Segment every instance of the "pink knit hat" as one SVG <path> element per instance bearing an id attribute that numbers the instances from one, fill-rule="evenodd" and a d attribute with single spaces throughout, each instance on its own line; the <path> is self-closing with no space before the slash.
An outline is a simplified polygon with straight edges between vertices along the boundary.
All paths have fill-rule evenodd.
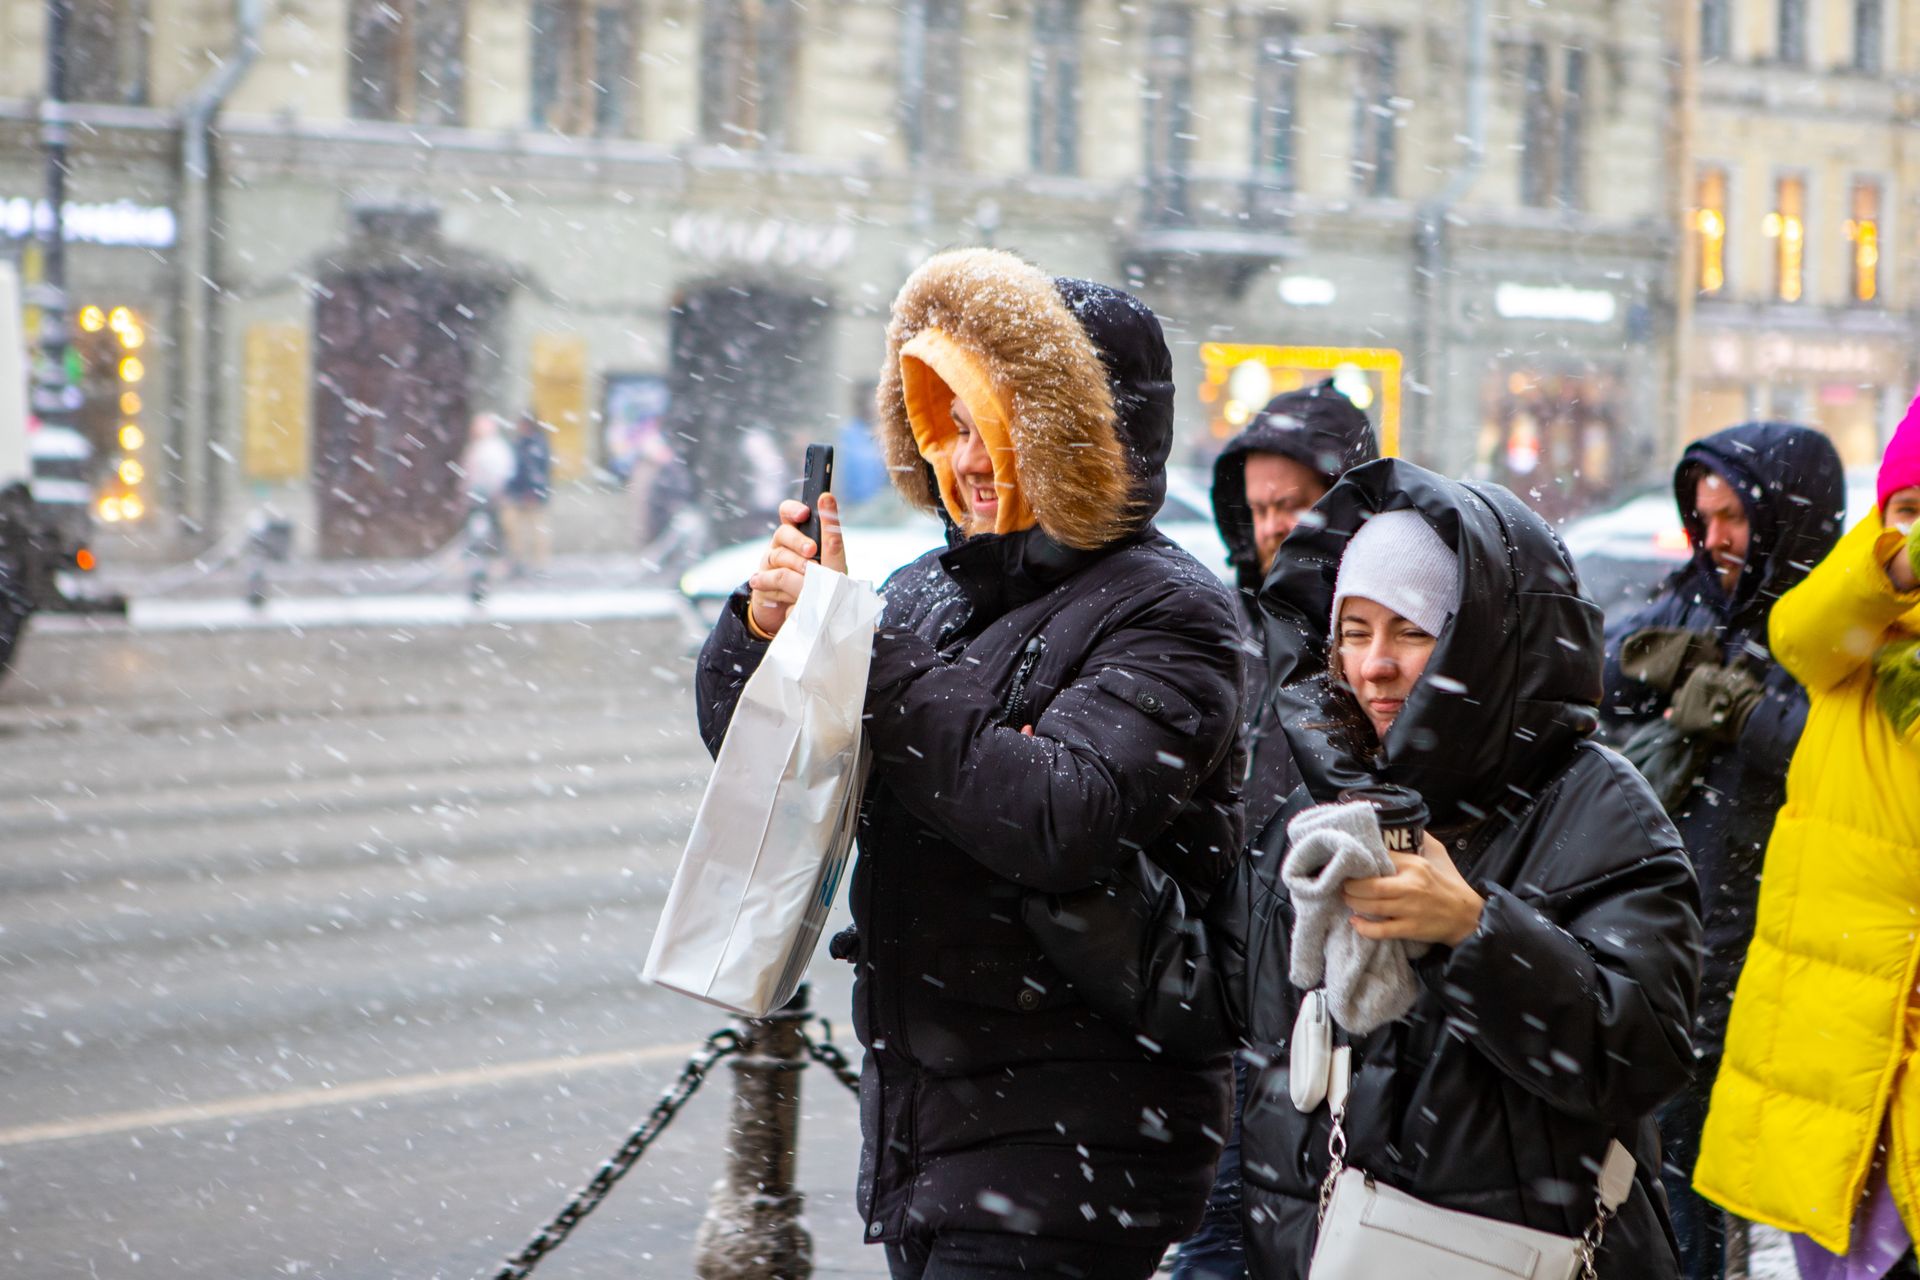
<path id="1" fill-rule="evenodd" d="M 1878 475 L 1877 490 L 1877 505 L 1884 512 L 1888 498 L 1898 490 L 1920 484 L 1920 396 L 1910 404 L 1885 451 Z"/>

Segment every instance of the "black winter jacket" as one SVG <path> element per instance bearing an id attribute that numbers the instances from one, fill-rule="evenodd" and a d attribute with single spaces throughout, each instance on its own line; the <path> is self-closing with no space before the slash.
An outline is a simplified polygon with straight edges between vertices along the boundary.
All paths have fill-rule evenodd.
<path id="1" fill-rule="evenodd" d="M 1617 1136 L 1638 1160 L 1634 1191 L 1607 1233 L 1598 1271 L 1613 1280 L 1660 1280 L 1677 1275 L 1652 1112 L 1687 1081 L 1698 940 L 1697 893 L 1679 838 L 1644 781 L 1623 759 L 1587 740 L 1600 690 L 1600 612 L 1579 593 L 1569 557 L 1542 521 L 1499 486 L 1454 482 L 1391 458 L 1355 470 L 1319 504 L 1327 527 L 1291 536 L 1261 599 L 1292 639 L 1282 663 L 1287 732 L 1306 782 L 1288 812 L 1370 779 L 1418 789 L 1461 871 L 1487 901 L 1478 931 L 1457 948 L 1436 947 L 1415 967 L 1423 992 L 1409 1016 L 1355 1042 L 1347 1162 L 1433 1203 L 1567 1235 L 1587 1227 L 1599 1158 Z M 1316 1238 L 1317 1193 L 1328 1168 L 1329 1111 L 1297 1112 L 1288 1097 L 1287 1052 L 1301 994 L 1288 980 L 1292 908 L 1279 877 L 1285 824 L 1275 822 L 1196 931 L 1180 894 L 1162 884 L 1140 894 L 1132 910 L 1157 915 L 1147 946 L 1120 955 L 1099 940 L 1126 933 L 1109 914 L 1036 897 L 1027 912 L 1050 957 L 1074 980 L 1127 972 L 1140 1005 L 1120 1012 L 1157 1036 L 1203 1038 L 1217 1020 L 1238 1031 L 1257 1070 L 1242 1116 L 1245 1220 L 1253 1274 L 1263 1280 L 1305 1278 Z M 1461 556 L 1462 602 L 1382 748 L 1327 668 L 1327 625 L 1341 549 L 1367 513 L 1417 508 Z"/>
<path id="2" fill-rule="evenodd" d="M 1019 1232 L 1151 1246 L 1184 1237 L 1199 1220 L 1229 1117 L 1228 1057 L 1176 1055 L 1098 1017 L 1045 960 L 1020 919 L 1024 890 L 1080 890 L 1145 857 L 1202 899 L 1226 876 L 1240 847 L 1238 687 L 1241 676 L 1232 599 L 1214 575 L 1150 527 L 1171 439 L 1171 361 L 1152 314 L 1124 294 L 1067 280 L 1057 286 L 1075 320 L 1093 335 L 1115 389 L 1117 424 L 1137 481 L 1129 529 L 1101 547 L 1073 551 L 1041 531 L 960 539 L 894 574 L 873 651 L 866 706 L 874 766 L 862 803 L 850 897 L 858 936 L 853 1018 L 866 1054 L 861 1101 L 864 1144 L 859 1195 L 870 1241 L 959 1229 Z M 738 594 L 704 649 L 698 673 L 702 731 L 716 747 L 745 677 L 765 649 L 746 630 Z M 943 283 L 945 315 L 970 315 L 964 279 Z"/>
<path id="3" fill-rule="evenodd" d="M 1669 578 L 1654 602 L 1608 630 L 1602 729 L 1605 740 L 1619 745 L 1639 726 L 1664 714 L 1671 697 L 1621 673 L 1620 642 L 1643 627 L 1679 627 L 1712 636 L 1724 664 L 1738 660 L 1761 677 L 1764 693 L 1734 744 L 1713 746 L 1690 793 L 1671 814 L 1696 868 L 1703 906 L 1704 952 L 1695 1039 L 1710 1071 L 1717 1064 L 1735 987 L 1754 929 L 1762 861 L 1776 814 L 1784 802 L 1787 769 L 1806 720 L 1807 694 L 1766 648 L 1772 603 L 1795 585 L 1831 550 L 1842 530 L 1845 493 L 1841 462 L 1827 438 L 1805 427 L 1757 422 L 1730 428 L 1689 445 L 1674 472 L 1675 496 L 1695 552 L 1692 560 Z M 1705 531 L 1694 509 L 1696 490 L 1703 468 L 1719 474 L 1740 497 L 1750 521 L 1749 553 L 1731 600 L 1701 540 Z"/>

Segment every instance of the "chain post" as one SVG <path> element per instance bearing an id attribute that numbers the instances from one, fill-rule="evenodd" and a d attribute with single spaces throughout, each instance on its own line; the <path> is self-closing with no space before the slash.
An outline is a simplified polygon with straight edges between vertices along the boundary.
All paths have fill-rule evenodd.
<path id="1" fill-rule="evenodd" d="M 786 1006 L 762 1019 L 741 1019 L 738 1034 L 742 1048 L 730 1063 L 734 1076 L 725 1176 L 711 1190 L 709 1206 L 695 1238 L 694 1266 L 699 1280 L 808 1280 L 812 1272 L 812 1238 L 799 1221 L 802 1203 L 794 1178 L 801 1073 L 807 1065 L 808 988 L 803 984 Z"/>

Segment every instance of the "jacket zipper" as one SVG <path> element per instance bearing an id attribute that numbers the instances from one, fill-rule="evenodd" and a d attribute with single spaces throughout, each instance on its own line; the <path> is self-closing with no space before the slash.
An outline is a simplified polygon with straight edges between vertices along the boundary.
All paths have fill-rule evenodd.
<path id="1" fill-rule="evenodd" d="M 1027 701 L 1027 685 L 1045 649 L 1044 639 L 1036 635 L 1027 642 L 1013 675 L 1003 707 L 1002 722 L 1010 727 L 1023 727 Z"/>

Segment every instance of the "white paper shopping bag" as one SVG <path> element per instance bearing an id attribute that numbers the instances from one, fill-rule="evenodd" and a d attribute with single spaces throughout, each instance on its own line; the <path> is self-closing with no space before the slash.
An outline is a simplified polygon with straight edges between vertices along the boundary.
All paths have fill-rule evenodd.
<path id="1" fill-rule="evenodd" d="M 866 763 L 861 721 L 873 636 L 882 600 L 869 585 L 816 565 L 809 568 L 797 603 L 742 690 L 670 891 L 643 973 L 648 980 L 748 1016 L 762 1016 L 788 1001 L 804 975 L 850 854 Z"/>

